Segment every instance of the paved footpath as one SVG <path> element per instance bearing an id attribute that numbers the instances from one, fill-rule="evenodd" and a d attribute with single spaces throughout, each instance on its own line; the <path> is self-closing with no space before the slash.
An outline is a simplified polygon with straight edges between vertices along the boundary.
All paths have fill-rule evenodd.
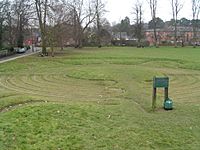
<path id="1" fill-rule="evenodd" d="M 41 48 L 39 48 L 35 47 L 35 51 L 33 53 L 31 49 L 27 51 L 24 53 L 18 54 L 14 54 L 14 55 L 1 58 L 0 59 L 0 64 L 3 63 L 7 62 L 20 58 L 28 56 L 41 52 Z"/>

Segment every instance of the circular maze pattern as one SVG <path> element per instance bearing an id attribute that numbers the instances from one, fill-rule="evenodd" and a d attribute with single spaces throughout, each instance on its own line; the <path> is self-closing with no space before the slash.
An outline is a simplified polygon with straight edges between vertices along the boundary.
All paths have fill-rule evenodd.
<path id="1" fill-rule="evenodd" d="M 67 75 L 61 74 L 29 74 L 15 75 L 11 74 L 13 75 L 1 75 L 0 78 L 0 87 L 1 89 L 5 89 L 5 91 L 11 91 L 18 94 L 18 95 L 23 94 L 31 96 L 38 96 L 42 98 L 47 98 L 54 101 L 63 100 L 78 100 L 91 101 L 96 100 L 100 98 L 110 98 L 113 96 L 117 96 L 124 92 L 124 91 L 119 90 L 112 87 L 114 86 L 106 87 L 104 83 L 103 85 L 99 84 L 99 81 L 92 81 L 80 79 L 76 79 L 68 77 Z M 110 85 L 109 81 L 108 80 L 108 85 Z M 109 94 L 112 93 L 112 95 Z"/>
<path id="2" fill-rule="evenodd" d="M 170 75 L 171 80 L 170 83 L 170 91 L 169 91 L 171 96 L 180 101 L 189 102 L 196 102 L 200 97 L 200 74 L 179 74 L 173 75 L 174 74 Z"/>
<path id="3" fill-rule="evenodd" d="M 64 99 L 70 98 L 74 96 L 78 98 L 85 97 L 89 98 L 93 95 L 88 94 L 91 89 L 89 87 L 87 82 L 87 84 L 83 81 L 73 82 L 75 81 L 64 76 L 66 75 L 52 74 L 48 75 L 44 74 L 35 74 L 31 75 L 4 75 L 0 77 L 0 84 L 1 88 L 2 88 L 22 94 L 34 95 L 38 96 L 55 98 Z"/>
<path id="4" fill-rule="evenodd" d="M 177 73 L 173 74 L 169 73 L 171 74 L 165 74 L 170 77 L 169 90 L 169 97 L 173 99 L 174 101 L 179 102 L 198 103 L 200 102 L 200 74 L 185 73 Z M 152 92 L 151 94 L 150 89 L 152 89 L 152 80 L 149 80 L 144 82 L 143 91 L 145 88 L 145 92 L 144 91 L 143 95 L 146 94 L 147 98 L 148 97 L 152 96 Z M 157 91 L 157 95 L 163 98 L 164 92 L 164 91 L 165 90 L 161 89 Z"/>
<path id="5" fill-rule="evenodd" d="M 2 94 L 0 98 L 5 96 L 10 97 L 21 94 L 31 96 L 37 96 L 41 98 L 47 98 L 54 101 L 73 100 L 94 101 L 102 99 L 110 99 L 118 97 L 120 99 L 124 96 L 122 95 L 128 91 L 115 86 L 116 83 L 110 83 L 110 81 L 95 81 L 79 79 L 71 78 L 64 74 L 27 74 L 17 75 L 12 74 L 8 75 L 0 75 L 0 89 L 5 92 L 5 95 Z M 169 96 L 176 101 L 181 102 L 198 102 L 200 97 L 200 74 L 167 74 L 170 78 Z M 151 89 L 152 87 L 150 82 L 147 86 L 142 86 L 146 92 L 142 93 L 145 99 L 151 95 Z M 163 91 L 157 93 L 163 97 Z M 11 91 L 11 94 L 6 95 L 7 91 Z M 99 82 L 106 82 L 100 85 Z M 144 85 L 147 85 L 145 82 Z"/>

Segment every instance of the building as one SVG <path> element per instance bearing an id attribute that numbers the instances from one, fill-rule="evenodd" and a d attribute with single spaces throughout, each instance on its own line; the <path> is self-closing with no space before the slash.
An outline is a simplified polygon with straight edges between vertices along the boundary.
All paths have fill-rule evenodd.
<path id="1" fill-rule="evenodd" d="M 157 33 L 158 41 L 160 45 L 172 45 L 174 42 L 174 28 L 173 26 L 169 26 L 161 29 L 157 29 Z M 192 27 L 179 27 L 181 26 L 177 27 L 177 41 L 178 43 L 187 44 L 194 44 L 193 41 L 193 31 Z M 154 33 L 153 29 L 149 29 L 145 31 L 145 36 L 147 41 L 152 45 L 154 44 Z M 197 36 L 197 43 L 200 43 L 200 29 L 198 29 Z"/>

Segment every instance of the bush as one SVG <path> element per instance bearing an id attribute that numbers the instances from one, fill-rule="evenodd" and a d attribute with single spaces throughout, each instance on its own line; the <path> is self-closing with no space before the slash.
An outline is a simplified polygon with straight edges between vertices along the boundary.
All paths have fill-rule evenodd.
<path id="1" fill-rule="evenodd" d="M 118 40 L 112 40 L 111 43 L 115 46 L 126 46 L 141 47 L 148 47 L 149 46 L 149 42 L 145 40 L 140 42 L 139 44 L 136 40 L 120 40 L 122 41 Z"/>
<path id="2" fill-rule="evenodd" d="M 6 46 L 1 49 L 2 50 L 6 50 L 10 53 L 14 52 L 14 47 L 10 46 Z"/>
<path id="3" fill-rule="evenodd" d="M 24 47 L 26 47 L 26 50 L 30 50 L 31 48 L 29 45 Z"/>
<path id="4" fill-rule="evenodd" d="M 14 48 L 15 47 L 9 47 L 8 50 L 8 52 L 12 52 L 11 53 L 15 51 Z"/>

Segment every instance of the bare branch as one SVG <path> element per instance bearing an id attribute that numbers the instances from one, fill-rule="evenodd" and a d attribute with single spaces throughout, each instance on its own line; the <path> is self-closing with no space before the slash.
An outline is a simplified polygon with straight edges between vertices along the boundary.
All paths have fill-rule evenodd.
<path id="1" fill-rule="evenodd" d="M 154 29 L 153 27 L 154 33 L 154 44 L 157 48 L 158 44 L 157 34 L 156 27 L 156 21 L 157 7 L 157 0 L 148 0 L 149 5 L 150 7 L 152 20 L 154 24 Z"/>
<path id="2" fill-rule="evenodd" d="M 174 28 L 174 43 L 176 48 L 177 46 L 177 39 L 178 41 L 177 32 L 177 27 L 178 15 L 182 8 L 183 8 L 183 4 L 179 1 L 181 0 L 171 0 L 172 14 L 173 14 L 174 26 L 175 30 Z"/>

